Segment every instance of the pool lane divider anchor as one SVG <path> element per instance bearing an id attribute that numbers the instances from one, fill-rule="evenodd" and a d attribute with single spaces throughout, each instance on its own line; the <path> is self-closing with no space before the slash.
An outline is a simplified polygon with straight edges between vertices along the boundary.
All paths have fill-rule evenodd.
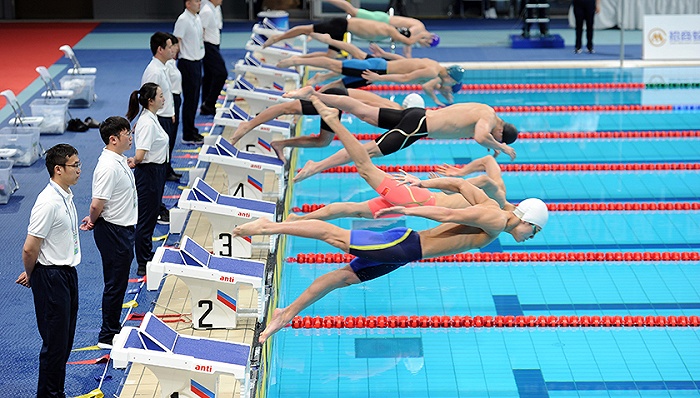
<path id="1" fill-rule="evenodd" d="M 695 138 L 700 137 L 700 130 L 631 130 L 621 131 L 577 131 L 543 132 L 520 132 L 517 140 L 540 139 L 612 139 L 665 138 Z M 363 141 L 375 140 L 381 136 L 381 134 L 375 133 L 356 133 L 355 136 L 358 140 Z M 423 141 L 435 141 L 434 139 L 426 138 Z M 333 140 L 339 140 L 335 135 Z M 462 140 L 470 140 L 463 137 Z"/>
<path id="2" fill-rule="evenodd" d="M 657 316 L 651 315 L 645 316 L 617 315 L 591 316 L 563 315 L 559 316 L 549 315 L 487 316 L 416 316 L 352 316 L 313 316 L 295 316 L 290 324 L 293 329 L 352 328 L 491 328 L 578 327 L 695 327 L 700 326 L 700 317 L 696 315 L 690 316 Z"/>
<path id="3" fill-rule="evenodd" d="M 468 263 L 515 262 L 640 262 L 677 262 L 681 261 L 696 262 L 700 261 L 700 252 L 511 252 L 468 252 L 451 255 L 419 260 L 420 263 L 443 263 L 447 262 Z M 351 262 L 355 257 L 347 253 L 300 253 L 293 257 L 288 257 L 285 261 L 289 263 L 308 264 L 342 264 Z"/>
<path id="4" fill-rule="evenodd" d="M 587 202 L 583 203 L 547 203 L 548 211 L 685 211 L 700 210 L 700 202 L 604 202 Z M 317 204 L 304 204 L 300 207 L 294 207 L 290 210 L 295 213 L 311 213 L 326 206 L 326 204 Z"/>
<path id="5" fill-rule="evenodd" d="M 500 164 L 501 172 L 545 172 L 616 171 L 666 171 L 689 170 L 700 170 L 700 163 L 536 163 L 528 163 L 526 164 L 519 163 L 515 164 Z M 432 172 L 436 171 L 436 165 L 377 165 L 380 170 L 390 173 L 395 173 L 403 170 L 409 173 L 426 172 Z M 329 168 L 321 173 L 357 173 L 357 166 L 345 165 Z"/>

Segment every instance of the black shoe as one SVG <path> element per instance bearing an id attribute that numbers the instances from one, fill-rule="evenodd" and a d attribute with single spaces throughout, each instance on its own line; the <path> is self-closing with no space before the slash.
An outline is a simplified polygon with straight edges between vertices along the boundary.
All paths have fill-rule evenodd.
<path id="1" fill-rule="evenodd" d="M 587 50 L 587 53 L 590 54 L 594 54 L 595 52 L 595 50 L 591 48 Z"/>
<path id="2" fill-rule="evenodd" d="M 216 110 L 215 107 L 207 106 L 209 105 L 202 104 L 200 107 L 200 115 L 214 115 L 216 114 Z"/>
<path id="3" fill-rule="evenodd" d="M 203 138 L 201 135 L 197 134 L 196 136 L 190 137 L 183 137 L 181 141 L 182 141 L 183 144 L 198 145 L 204 144 L 203 143 Z"/>
<path id="4" fill-rule="evenodd" d="M 166 181 L 177 182 L 179 182 L 181 177 L 181 174 L 179 177 L 176 173 L 172 173 L 166 176 Z"/>
<path id="5" fill-rule="evenodd" d="M 521 38 L 522 37 L 526 39 L 529 39 L 530 37 L 530 33 L 528 32 L 524 32 L 521 34 Z"/>
<path id="6" fill-rule="evenodd" d="M 177 178 L 181 178 L 183 175 L 180 173 L 174 172 L 176 171 L 171 171 L 170 175 L 173 175 L 177 177 Z"/>
<path id="7" fill-rule="evenodd" d="M 145 276 L 147 272 L 146 271 L 146 266 L 144 265 L 138 265 L 137 272 L 137 276 Z"/>
<path id="8" fill-rule="evenodd" d="M 157 220 L 157 222 L 158 224 L 167 225 L 170 223 L 169 212 L 167 211 L 165 212 L 161 212 L 158 217 Z"/>

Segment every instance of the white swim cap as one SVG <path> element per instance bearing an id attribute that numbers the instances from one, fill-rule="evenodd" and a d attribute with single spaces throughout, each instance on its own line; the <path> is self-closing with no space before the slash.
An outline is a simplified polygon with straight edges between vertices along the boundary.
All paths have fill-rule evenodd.
<path id="1" fill-rule="evenodd" d="M 531 223 L 541 228 L 544 228 L 548 221 L 548 210 L 546 205 L 542 200 L 535 198 L 528 198 L 519 203 L 513 213 L 523 221 Z"/>
<path id="2" fill-rule="evenodd" d="M 408 108 L 425 108 L 425 104 L 424 100 L 419 94 L 415 93 L 411 93 L 407 95 L 402 103 L 402 106 L 407 109 Z"/>

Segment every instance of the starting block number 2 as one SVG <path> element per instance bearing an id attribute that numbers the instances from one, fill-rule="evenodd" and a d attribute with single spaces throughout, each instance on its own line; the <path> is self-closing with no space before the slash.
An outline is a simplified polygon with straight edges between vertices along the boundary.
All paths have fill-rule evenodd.
<path id="1" fill-rule="evenodd" d="M 212 328 L 213 324 L 204 322 L 205 319 L 213 309 L 213 304 L 211 300 L 200 300 L 198 303 L 198 307 L 203 308 L 201 307 L 206 307 L 206 308 L 204 312 L 198 320 L 198 324 L 199 328 Z"/>

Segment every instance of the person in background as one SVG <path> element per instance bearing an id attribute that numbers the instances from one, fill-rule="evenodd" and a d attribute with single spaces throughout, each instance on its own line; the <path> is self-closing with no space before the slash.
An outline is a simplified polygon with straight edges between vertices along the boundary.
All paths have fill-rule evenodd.
<path id="1" fill-rule="evenodd" d="M 134 228 L 138 219 L 137 204 L 138 200 L 134 176 L 124 153 L 132 147 L 132 136 L 129 121 L 119 116 L 111 116 L 100 124 L 100 135 L 105 144 L 93 174 L 92 189 L 92 200 L 89 213 L 82 221 L 81 230 L 93 230 L 95 243 L 100 253 L 102 262 L 104 286 L 102 298 L 102 324 L 98 339 L 98 347 L 111 350 L 113 337 L 120 332 L 122 306 L 128 282 L 131 265 L 134 257 Z"/>
<path id="2" fill-rule="evenodd" d="M 599 13 L 600 9 L 600 0 L 573 0 L 573 8 L 575 19 L 575 25 L 576 39 L 574 53 L 578 54 L 582 52 L 582 44 L 583 24 L 586 23 L 587 52 L 590 54 L 594 53 L 593 39 L 594 29 L 594 22 L 595 14 Z"/>
<path id="3" fill-rule="evenodd" d="M 171 83 L 171 90 L 173 97 L 174 110 L 175 116 L 174 114 L 173 130 L 177 133 L 180 123 L 180 112 L 182 103 L 182 99 L 181 95 L 182 91 L 182 75 L 177 66 L 177 60 L 179 52 L 179 41 L 174 35 L 168 34 L 173 45 L 172 48 L 172 58 L 166 62 L 166 71 Z"/>
<path id="4" fill-rule="evenodd" d="M 224 60 L 220 52 L 221 30 L 223 26 L 223 19 L 221 9 L 222 0 L 203 0 L 199 14 L 204 32 L 204 45 L 205 53 L 202 63 L 203 67 L 202 86 L 202 103 L 200 107 L 200 115 L 215 115 L 216 111 L 215 106 L 219 95 L 225 83 L 227 76 L 227 72 Z"/>
<path id="5" fill-rule="evenodd" d="M 22 255 L 24 270 L 17 279 L 16 283 L 32 289 L 33 297 L 38 330 L 42 340 L 39 362 L 37 397 L 65 397 L 66 364 L 72 348 L 76 327 L 78 308 L 78 275 L 76 269 L 81 260 L 78 219 L 70 187 L 77 183 L 81 173 L 81 163 L 76 149 L 69 144 L 59 144 L 47 150 L 45 163 L 50 177 L 49 183 L 38 196 L 32 208 Z"/>
<path id="6" fill-rule="evenodd" d="M 183 96 L 182 113 L 182 124 L 183 128 L 182 141 L 186 144 L 203 144 L 203 137 L 199 132 L 194 123 L 199 102 L 202 79 L 202 60 L 205 55 L 202 24 L 199 15 L 201 0 L 184 0 L 185 9 L 176 21 L 173 34 L 177 37 L 180 45 L 180 53 L 177 66 L 182 75 L 182 92 Z"/>
<path id="7" fill-rule="evenodd" d="M 548 0 L 521 0 L 520 9 L 520 14 L 523 19 L 523 27 L 522 38 L 530 38 L 530 29 L 534 22 L 528 22 L 528 20 L 536 19 L 541 21 L 538 22 L 541 36 L 549 36 L 549 20 L 547 16 L 549 8 L 548 4 Z M 526 7 L 529 4 L 535 7 Z"/>
<path id="8" fill-rule="evenodd" d="M 134 129 L 135 156 L 128 159 L 129 167 L 133 168 L 138 199 L 138 220 L 135 230 L 135 254 L 138 266 L 137 275 L 142 276 L 146 274 L 146 264 L 153 258 L 152 247 L 152 238 L 162 200 L 169 157 L 168 152 L 168 136 L 159 123 L 156 116 L 156 112 L 163 107 L 165 101 L 161 88 L 153 83 L 146 83 L 138 90 L 131 92 L 128 109 L 126 116 L 129 121 L 133 121 L 139 112 L 139 104 L 143 108 Z"/>

